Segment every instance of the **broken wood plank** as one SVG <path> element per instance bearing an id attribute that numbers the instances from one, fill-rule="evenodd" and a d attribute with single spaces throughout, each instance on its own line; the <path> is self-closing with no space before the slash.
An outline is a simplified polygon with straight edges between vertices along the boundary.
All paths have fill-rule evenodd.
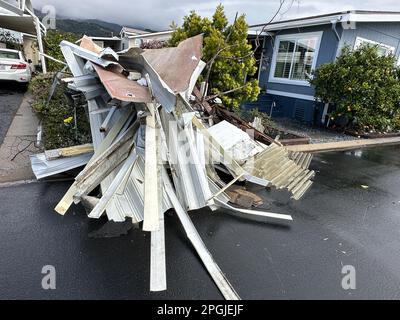
<path id="1" fill-rule="evenodd" d="M 244 176 L 244 173 L 240 174 L 240 175 L 236 177 L 227 184 L 215 194 L 211 197 L 213 198 L 217 197 L 224 192 L 236 182 L 242 177 Z"/>
<path id="2" fill-rule="evenodd" d="M 93 145 L 91 144 L 84 144 L 82 145 L 74 146 L 63 148 L 48 150 L 44 151 L 46 158 L 48 161 L 57 159 L 63 157 L 70 157 L 93 152 Z"/>
<path id="3" fill-rule="evenodd" d="M 239 187 L 230 187 L 232 188 L 228 189 L 226 193 L 228 194 L 231 199 L 230 202 L 238 205 L 245 208 L 257 207 L 263 204 L 263 202 L 262 198 L 253 193 L 243 189 Z"/>
<path id="4" fill-rule="evenodd" d="M 341 141 L 337 142 L 322 143 L 314 144 L 302 145 L 286 146 L 289 151 L 316 153 L 329 152 L 349 150 L 370 147 L 374 147 L 386 145 L 393 145 L 400 144 L 400 137 L 394 137 L 392 138 L 364 139 L 358 140 Z"/>
<path id="5" fill-rule="evenodd" d="M 121 136 L 117 137 L 116 141 L 114 142 L 103 152 L 93 161 L 89 162 L 85 168 L 81 171 L 75 179 L 78 184 L 89 176 L 103 164 L 109 159 L 112 154 L 116 152 L 125 145 L 128 141 L 132 141 L 134 132 L 137 130 L 138 123 L 136 122 L 128 128 Z"/>
<path id="6" fill-rule="evenodd" d="M 193 91 L 193 93 L 197 100 L 204 108 L 207 112 L 207 113 L 211 115 L 213 113 L 213 109 L 210 105 L 205 99 L 203 102 L 203 97 L 198 88 L 196 86 Z"/>
<path id="7" fill-rule="evenodd" d="M 99 157 L 111 144 L 131 115 L 133 111 L 126 111 L 122 112 L 121 116 L 117 122 L 112 128 L 105 138 L 98 147 L 97 147 L 93 156 L 88 163 L 88 165 Z M 77 191 L 76 183 L 74 183 L 60 201 L 55 208 L 56 212 L 62 215 L 64 215 L 72 204 L 74 195 Z"/>
<path id="8" fill-rule="evenodd" d="M 100 218 L 103 213 L 106 209 L 107 206 L 111 199 L 118 189 L 123 182 L 127 172 L 129 172 L 133 166 L 135 161 L 136 161 L 137 155 L 134 148 L 131 153 L 125 161 L 123 165 L 116 176 L 113 181 L 108 188 L 103 194 L 100 200 L 90 213 L 88 216 L 91 218 Z"/>
<path id="9" fill-rule="evenodd" d="M 122 163 L 123 163 L 128 156 L 133 146 L 133 139 L 130 139 L 123 145 L 102 162 L 88 175 L 76 182 L 77 190 L 73 197 L 75 204 L 79 203 L 82 196 L 88 194 L 92 191 L 115 169 Z"/>

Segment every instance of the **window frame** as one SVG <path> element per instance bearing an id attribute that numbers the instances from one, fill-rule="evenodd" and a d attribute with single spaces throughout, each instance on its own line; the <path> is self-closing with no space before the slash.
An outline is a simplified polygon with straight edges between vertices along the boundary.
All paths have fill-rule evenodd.
<path id="1" fill-rule="evenodd" d="M 282 35 L 278 35 L 275 39 L 275 43 L 269 76 L 269 82 L 286 84 L 304 86 L 311 86 L 307 80 L 298 80 L 290 79 L 275 77 L 276 65 L 278 53 L 281 41 L 286 41 L 291 40 L 296 42 L 296 44 L 299 39 L 303 39 L 309 37 L 317 37 L 317 41 L 316 45 L 314 58 L 312 64 L 312 70 L 315 70 L 317 63 L 318 58 L 323 34 L 323 31 L 313 32 L 292 34 Z M 291 63 L 291 69 L 293 65 L 293 59 Z"/>
<path id="2" fill-rule="evenodd" d="M 354 47 L 354 49 L 358 49 L 359 47 L 363 42 L 366 43 L 373 45 L 378 45 L 379 47 L 387 49 L 387 53 L 394 55 L 396 54 L 396 48 L 393 46 L 388 45 L 381 42 L 376 41 L 368 39 L 363 37 L 357 36 L 355 40 Z"/>

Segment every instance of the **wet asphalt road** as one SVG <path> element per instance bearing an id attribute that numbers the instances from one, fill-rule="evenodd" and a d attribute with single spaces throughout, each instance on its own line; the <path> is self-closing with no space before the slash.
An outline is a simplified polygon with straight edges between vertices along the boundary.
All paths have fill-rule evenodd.
<path id="1" fill-rule="evenodd" d="M 315 185 L 302 201 L 294 203 L 286 193 L 257 189 L 270 203 L 271 210 L 294 215 L 294 221 L 288 225 L 259 223 L 231 216 L 222 211 L 214 213 L 205 210 L 190 214 L 207 246 L 239 294 L 244 299 L 399 299 L 400 293 L 400 145 L 353 153 L 331 153 L 317 156 L 312 165 L 317 172 Z M 64 218 L 51 211 L 70 184 L 66 182 L 52 183 L 37 183 L 0 189 L 0 298 L 71 299 L 221 299 L 222 297 L 188 242 L 174 213 L 167 214 L 166 225 L 168 292 L 149 294 L 149 235 L 132 229 L 127 236 L 110 239 L 90 239 L 88 233 L 99 228 L 105 221 L 89 221 L 80 206 L 75 206 Z M 49 264 L 55 266 L 57 273 L 57 289 L 52 291 L 41 290 L 41 268 Z M 342 265 L 353 265 L 356 270 L 356 290 L 346 291 L 341 288 Z M 370 186 L 366 190 L 361 185 Z"/>
<path id="2" fill-rule="evenodd" d="M 25 91 L 24 87 L 18 84 L 8 82 L 4 82 L 0 81 L 0 145 L 1 145 L 7 132 L 10 125 L 22 101 L 23 96 Z"/>

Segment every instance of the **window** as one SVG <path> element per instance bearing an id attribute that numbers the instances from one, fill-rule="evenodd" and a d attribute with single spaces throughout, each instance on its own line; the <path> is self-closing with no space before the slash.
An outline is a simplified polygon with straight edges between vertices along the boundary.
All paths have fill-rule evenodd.
<path id="1" fill-rule="evenodd" d="M 9 59 L 19 59 L 19 55 L 18 52 L 8 51 L 4 51 L 0 50 L 0 58 Z"/>
<path id="2" fill-rule="evenodd" d="M 362 45 L 368 44 L 371 45 L 377 45 L 378 47 L 378 53 L 383 56 L 384 55 L 395 54 L 395 48 L 391 46 L 385 44 L 370 40 L 361 37 L 357 37 L 356 39 L 354 48 L 357 49 Z"/>
<path id="3" fill-rule="evenodd" d="M 292 35 L 279 36 L 276 38 L 275 47 L 270 76 L 270 81 L 302 85 L 309 85 L 308 78 L 315 66 L 318 55 L 322 32 L 317 33 L 308 33 Z"/>

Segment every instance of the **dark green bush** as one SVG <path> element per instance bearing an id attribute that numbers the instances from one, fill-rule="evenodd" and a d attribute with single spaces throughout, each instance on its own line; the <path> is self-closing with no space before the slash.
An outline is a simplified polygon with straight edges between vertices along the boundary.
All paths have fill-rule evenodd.
<path id="1" fill-rule="evenodd" d="M 50 56 L 61 61 L 65 61 L 65 60 L 60 48 L 60 42 L 64 40 L 74 43 L 81 37 L 77 34 L 55 30 L 48 30 L 48 31 L 44 40 L 45 53 Z M 48 71 L 59 71 L 63 67 L 60 63 L 47 59 L 46 62 Z"/>
<path id="2" fill-rule="evenodd" d="M 331 117 L 346 116 L 354 127 L 363 131 L 391 131 L 395 129 L 400 129 L 400 110 L 399 106 L 400 92 L 399 70 L 396 66 L 396 60 L 393 55 L 383 56 L 378 54 L 377 46 L 365 45 L 354 51 L 349 47 L 345 47 L 335 62 L 325 64 L 316 70 L 311 84 L 315 86 L 315 96 L 324 102 L 336 104 L 336 111 Z"/>
<path id="3" fill-rule="evenodd" d="M 48 105 L 47 102 L 50 88 L 53 81 L 54 73 L 49 73 L 45 75 L 41 74 L 33 78 L 29 86 L 29 90 L 32 95 L 33 99 L 32 107 L 41 119 L 44 133 L 44 145 L 47 150 L 52 149 L 66 147 L 91 142 L 90 128 L 85 110 L 82 106 L 75 106 L 65 94 L 68 89 L 59 84 L 52 98 Z M 77 124 L 75 127 L 75 107 L 76 109 L 76 120 Z"/>

